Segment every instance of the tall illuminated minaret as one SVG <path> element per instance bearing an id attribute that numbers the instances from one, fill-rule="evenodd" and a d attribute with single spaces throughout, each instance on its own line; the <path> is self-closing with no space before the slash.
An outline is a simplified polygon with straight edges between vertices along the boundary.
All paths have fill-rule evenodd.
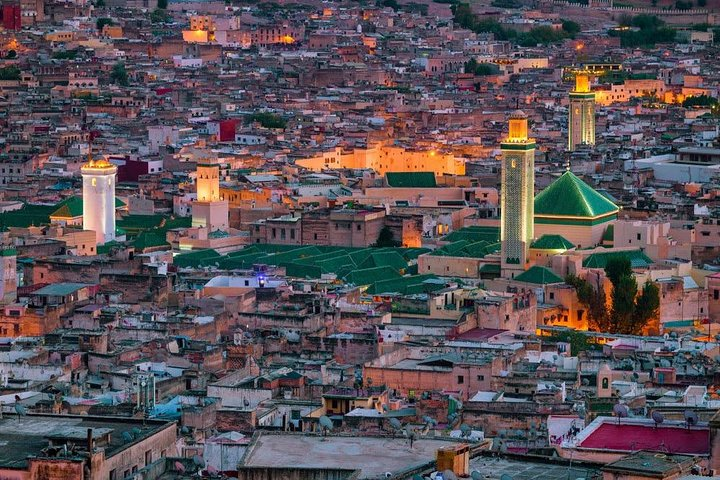
<path id="1" fill-rule="evenodd" d="M 582 144 L 591 145 L 595 145 L 595 93 L 591 91 L 589 81 L 588 75 L 584 73 L 578 73 L 575 78 L 575 88 L 569 94 L 568 151 L 574 151 L 577 146 Z"/>
<path id="2" fill-rule="evenodd" d="M 192 205 L 192 225 L 195 227 L 206 227 L 211 231 L 219 230 L 224 231 L 228 231 L 228 204 L 227 200 L 221 200 L 220 195 L 219 181 L 220 171 L 219 165 L 215 164 L 198 164 L 196 171 L 197 200 Z"/>
<path id="3" fill-rule="evenodd" d="M 502 160 L 501 191 L 501 275 L 506 278 L 513 278 L 527 268 L 528 250 L 534 235 L 534 165 L 535 141 L 528 137 L 528 119 L 525 113 L 519 110 L 511 114 L 509 121 L 509 133 L 507 139 L 501 143 Z"/>
<path id="4" fill-rule="evenodd" d="M 97 245 L 101 245 L 114 239 L 116 231 L 115 222 L 115 187 L 117 167 L 104 159 L 95 160 L 90 155 L 87 162 L 80 168 L 83 181 L 83 230 L 93 230 L 96 234 Z"/>

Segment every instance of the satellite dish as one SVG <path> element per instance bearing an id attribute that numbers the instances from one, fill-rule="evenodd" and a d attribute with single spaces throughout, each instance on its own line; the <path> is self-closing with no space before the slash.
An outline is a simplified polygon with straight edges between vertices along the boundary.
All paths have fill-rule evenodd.
<path id="1" fill-rule="evenodd" d="M 581 382 L 582 386 L 589 386 L 590 382 L 588 378 L 582 378 Z"/>
<path id="2" fill-rule="evenodd" d="M 508 474 L 502 474 L 500 478 L 500 480 L 513 480 L 513 477 Z"/>
<path id="3" fill-rule="evenodd" d="M 461 436 L 464 438 L 469 437 L 472 431 L 472 430 L 467 424 L 463 424 L 460 426 Z"/>
<path id="4" fill-rule="evenodd" d="M 445 470 L 441 473 L 443 473 L 443 479 L 446 480 L 458 480 L 457 477 L 453 471 L 449 470 Z"/>
<path id="5" fill-rule="evenodd" d="M 125 431 L 121 434 L 123 441 L 127 442 L 128 443 L 133 441 L 133 437 L 132 436 L 129 432 Z"/>
<path id="6" fill-rule="evenodd" d="M 639 379 L 639 375 L 638 372 L 633 372 L 632 376 L 634 380 L 638 380 Z"/>
<path id="7" fill-rule="evenodd" d="M 22 404 L 16 403 L 14 406 L 15 412 L 16 412 L 18 416 L 25 416 L 26 414 L 26 410 L 24 406 Z"/>
<path id="8" fill-rule="evenodd" d="M 694 411 L 686 410 L 684 413 L 684 417 L 688 428 L 697 424 L 698 422 L 698 417 L 696 413 Z"/>
<path id="9" fill-rule="evenodd" d="M 471 472 L 471 476 L 472 480 L 481 480 L 482 478 L 482 474 L 479 472 L 475 470 Z"/>
<path id="10" fill-rule="evenodd" d="M 332 430 L 334 426 L 332 420 L 328 417 L 324 415 L 319 418 L 319 424 L 323 432 L 327 432 Z"/>
<path id="11" fill-rule="evenodd" d="M 653 422 L 654 420 L 656 429 L 658 425 L 663 423 L 664 419 L 664 417 L 661 412 L 655 411 L 651 415 Z"/>
<path id="12" fill-rule="evenodd" d="M 629 413 L 627 406 L 626 406 L 622 404 L 616 404 L 613 408 L 613 413 L 617 416 L 618 420 L 618 424 L 620 424 L 620 419 L 628 417 Z"/>
<path id="13" fill-rule="evenodd" d="M 402 429 L 402 425 L 400 421 L 396 418 L 391 418 L 390 420 L 390 424 L 393 429 L 396 430 L 400 430 Z"/>
<path id="14" fill-rule="evenodd" d="M 198 455 L 194 455 L 192 458 L 193 463 L 198 467 L 200 468 L 204 468 L 205 466 L 205 462 L 203 458 Z"/>

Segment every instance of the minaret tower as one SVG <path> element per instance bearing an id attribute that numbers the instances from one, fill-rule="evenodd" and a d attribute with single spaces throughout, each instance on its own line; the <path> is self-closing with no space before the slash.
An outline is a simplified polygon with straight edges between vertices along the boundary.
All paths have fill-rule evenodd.
<path id="1" fill-rule="evenodd" d="M 506 278 L 513 278 L 526 269 L 528 262 L 528 250 L 534 235 L 534 167 L 535 141 L 528 137 L 528 119 L 525 113 L 519 110 L 511 114 L 509 121 L 509 134 L 506 140 L 501 143 L 502 161 L 501 186 L 501 275 Z"/>
<path id="2" fill-rule="evenodd" d="M 568 151 L 574 151 L 577 146 L 582 144 L 591 145 L 595 145 L 595 94 L 590 90 L 589 78 L 586 73 L 578 73 L 575 78 L 575 88 L 569 94 Z"/>
<path id="3" fill-rule="evenodd" d="M 195 227 L 207 227 L 210 232 L 218 230 L 224 231 L 228 231 L 228 202 L 225 200 L 221 200 L 220 195 L 219 181 L 220 171 L 219 165 L 215 164 L 198 164 L 196 172 L 197 199 L 192 205 L 192 225 Z"/>
<path id="4" fill-rule="evenodd" d="M 96 160 L 89 153 L 88 162 L 81 166 L 81 173 L 83 181 L 83 229 L 95 231 L 98 246 L 115 239 L 116 228 L 115 223 L 115 187 L 117 167 L 104 159 Z"/>

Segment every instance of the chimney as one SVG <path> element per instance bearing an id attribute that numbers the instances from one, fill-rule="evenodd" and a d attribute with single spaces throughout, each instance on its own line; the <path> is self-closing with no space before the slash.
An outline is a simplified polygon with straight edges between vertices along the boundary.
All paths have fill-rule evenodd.
<path id="1" fill-rule="evenodd" d="M 92 454 L 93 450 L 93 429 L 88 427 L 87 432 L 87 449 L 90 454 Z"/>

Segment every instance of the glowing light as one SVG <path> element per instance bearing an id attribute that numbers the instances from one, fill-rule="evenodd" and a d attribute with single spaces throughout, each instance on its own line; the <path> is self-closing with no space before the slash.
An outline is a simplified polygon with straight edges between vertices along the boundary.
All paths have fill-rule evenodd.
<path id="1" fill-rule="evenodd" d="M 582 43 L 578 43 L 575 48 L 577 48 L 575 49 L 579 51 L 583 49 L 584 49 L 584 44 Z"/>
<path id="2" fill-rule="evenodd" d="M 284 35 L 280 37 L 280 42 L 284 44 L 293 44 L 295 41 L 293 37 L 289 35 Z"/>

